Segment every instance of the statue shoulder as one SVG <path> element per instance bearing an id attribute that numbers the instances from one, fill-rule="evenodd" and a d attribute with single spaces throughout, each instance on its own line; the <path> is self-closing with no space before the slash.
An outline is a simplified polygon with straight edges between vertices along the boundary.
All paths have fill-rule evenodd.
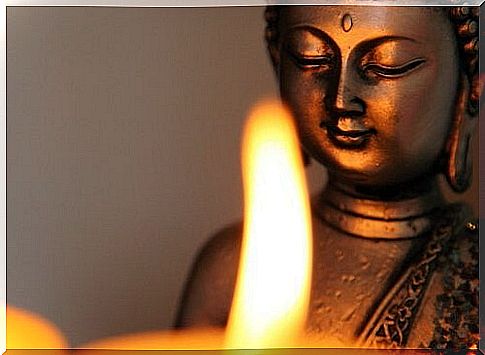
<path id="1" fill-rule="evenodd" d="M 242 223 L 237 223 L 222 229 L 208 240 L 201 248 L 192 266 L 181 300 L 175 326 L 180 328 L 185 327 L 192 327 L 209 326 L 221 327 L 225 325 L 230 308 L 239 260 L 239 254 L 242 237 Z"/>
<path id="2" fill-rule="evenodd" d="M 462 262 L 474 264 L 478 264 L 478 250 L 479 246 L 478 221 L 477 219 L 469 219 L 464 222 L 461 232 L 459 233 L 453 238 L 450 250 L 448 254 L 448 258 L 451 258 L 452 264 L 456 263 L 459 258 Z"/>
<path id="3" fill-rule="evenodd" d="M 436 222 L 416 256 L 409 265 L 386 303 L 368 339 L 376 344 L 393 344 L 398 346 L 423 347 L 442 349 L 460 349 L 469 348 L 477 344 L 478 336 L 478 225 L 469 218 L 466 210 L 458 205 L 454 205 L 436 214 Z"/>
<path id="4" fill-rule="evenodd" d="M 468 348 L 478 343 L 478 330 L 479 318 L 478 314 L 479 282 L 479 253 L 478 220 L 466 219 L 463 228 L 450 240 L 449 247 L 441 258 L 439 270 L 442 276 L 441 293 L 435 298 L 436 311 L 435 326 L 433 340 L 430 345 L 434 348 Z"/>
<path id="5" fill-rule="evenodd" d="M 220 268 L 219 262 L 231 262 L 234 257 L 239 258 L 239 251 L 242 239 L 242 232 L 243 228 L 242 223 L 235 223 L 224 228 L 219 231 L 206 242 L 201 249 L 198 255 L 197 261 L 211 263 L 218 262 L 218 268 Z"/>
<path id="6" fill-rule="evenodd" d="M 448 243 L 439 261 L 439 267 L 444 276 L 444 287 L 460 287 L 455 284 L 462 281 L 467 283 L 473 280 L 478 280 L 479 260 L 479 227 L 477 219 L 468 216 L 462 219 L 456 229 L 455 233 Z M 452 278 L 457 282 L 452 282 Z"/>

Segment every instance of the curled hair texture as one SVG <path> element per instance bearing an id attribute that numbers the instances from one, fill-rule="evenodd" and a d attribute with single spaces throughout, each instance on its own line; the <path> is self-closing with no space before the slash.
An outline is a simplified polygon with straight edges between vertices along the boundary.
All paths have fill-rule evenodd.
<path id="1" fill-rule="evenodd" d="M 470 94 L 469 98 L 468 109 L 473 116 L 478 112 L 480 88 L 478 69 L 479 63 L 479 7 L 454 7 L 449 10 L 449 16 L 454 26 L 457 37 L 462 64 L 463 68 L 467 75 L 470 83 Z"/>

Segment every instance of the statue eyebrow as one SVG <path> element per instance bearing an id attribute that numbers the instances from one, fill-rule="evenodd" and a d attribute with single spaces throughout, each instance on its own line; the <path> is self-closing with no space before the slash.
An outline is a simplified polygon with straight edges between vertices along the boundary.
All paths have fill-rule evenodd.
<path id="1" fill-rule="evenodd" d="M 286 31 L 285 32 L 283 37 L 287 36 L 288 34 L 289 33 L 303 30 L 309 32 L 314 35 L 320 39 L 325 41 L 330 44 L 333 48 L 338 48 L 338 47 L 331 37 L 325 32 L 320 29 L 314 27 L 309 25 L 298 25 L 291 27 Z"/>
<path id="2" fill-rule="evenodd" d="M 374 48 L 378 46 L 383 43 L 391 41 L 408 41 L 414 43 L 418 43 L 418 41 L 412 38 L 407 37 L 403 36 L 384 36 L 380 37 L 364 41 L 358 45 L 358 48 L 365 49 L 369 49 Z"/>
<path id="3" fill-rule="evenodd" d="M 308 25 L 297 25 L 292 27 L 291 27 L 285 32 L 283 37 L 287 37 L 288 33 L 300 31 L 305 31 L 309 32 L 317 37 L 322 40 L 327 42 L 334 49 L 339 53 L 338 46 L 332 38 L 324 31 L 318 28 Z M 419 42 L 415 39 L 403 36 L 389 35 L 391 36 L 385 36 L 379 37 L 364 41 L 357 46 L 358 51 L 369 50 L 378 46 L 383 43 L 390 41 L 407 41 L 413 43 L 417 43 Z"/>

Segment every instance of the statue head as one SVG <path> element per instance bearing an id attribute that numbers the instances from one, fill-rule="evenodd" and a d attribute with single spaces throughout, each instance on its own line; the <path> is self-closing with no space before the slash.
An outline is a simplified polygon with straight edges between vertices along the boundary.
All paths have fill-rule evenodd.
<path id="1" fill-rule="evenodd" d="M 387 7 L 331 6 L 281 6 L 266 8 L 266 37 L 269 51 L 279 82 L 281 96 L 295 116 L 302 144 L 306 153 L 327 167 L 330 177 L 354 185 L 380 188 L 413 183 L 444 172 L 452 189 L 463 192 L 468 186 L 471 174 L 470 141 L 478 113 L 479 86 L 478 73 L 478 13 L 475 8 Z"/>

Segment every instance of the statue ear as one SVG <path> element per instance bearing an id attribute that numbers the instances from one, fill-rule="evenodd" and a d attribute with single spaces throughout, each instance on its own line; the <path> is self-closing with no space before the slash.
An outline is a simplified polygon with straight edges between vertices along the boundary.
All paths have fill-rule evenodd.
<path id="1" fill-rule="evenodd" d="M 277 43 L 278 42 L 272 42 L 268 43 L 268 50 L 275 73 L 278 73 L 279 69 L 280 56 L 279 49 Z"/>
<path id="2" fill-rule="evenodd" d="M 279 33 L 278 25 L 279 19 L 279 6 L 267 6 L 264 15 L 266 23 L 265 34 L 265 39 L 267 46 L 268 52 L 270 56 L 273 66 L 274 71 L 278 74 L 279 63 L 280 59 L 279 48 L 279 39 L 278 41 Z"/>
<path id="3" fill-rule="evenodd" d="M 471 180 L 473 167 L 471 153 L 471 138 L 478 118 L 478 98 L 481 93 L 476 91 L 478 87 L 481 92 L 479 80 L 477 75 L 476 80 L 470 85 L 466 75 L 462 75 L 461 83 L 454 116 L 451 129 L 446 148 L 447 160 L 447 164 L 445 167 L 445 174 L 448 182 L 452 189 L 457 192 L 463 192 L 469 187 Z M 470 102 L 475 98 L 477 99 L 475 102 Z"/>

